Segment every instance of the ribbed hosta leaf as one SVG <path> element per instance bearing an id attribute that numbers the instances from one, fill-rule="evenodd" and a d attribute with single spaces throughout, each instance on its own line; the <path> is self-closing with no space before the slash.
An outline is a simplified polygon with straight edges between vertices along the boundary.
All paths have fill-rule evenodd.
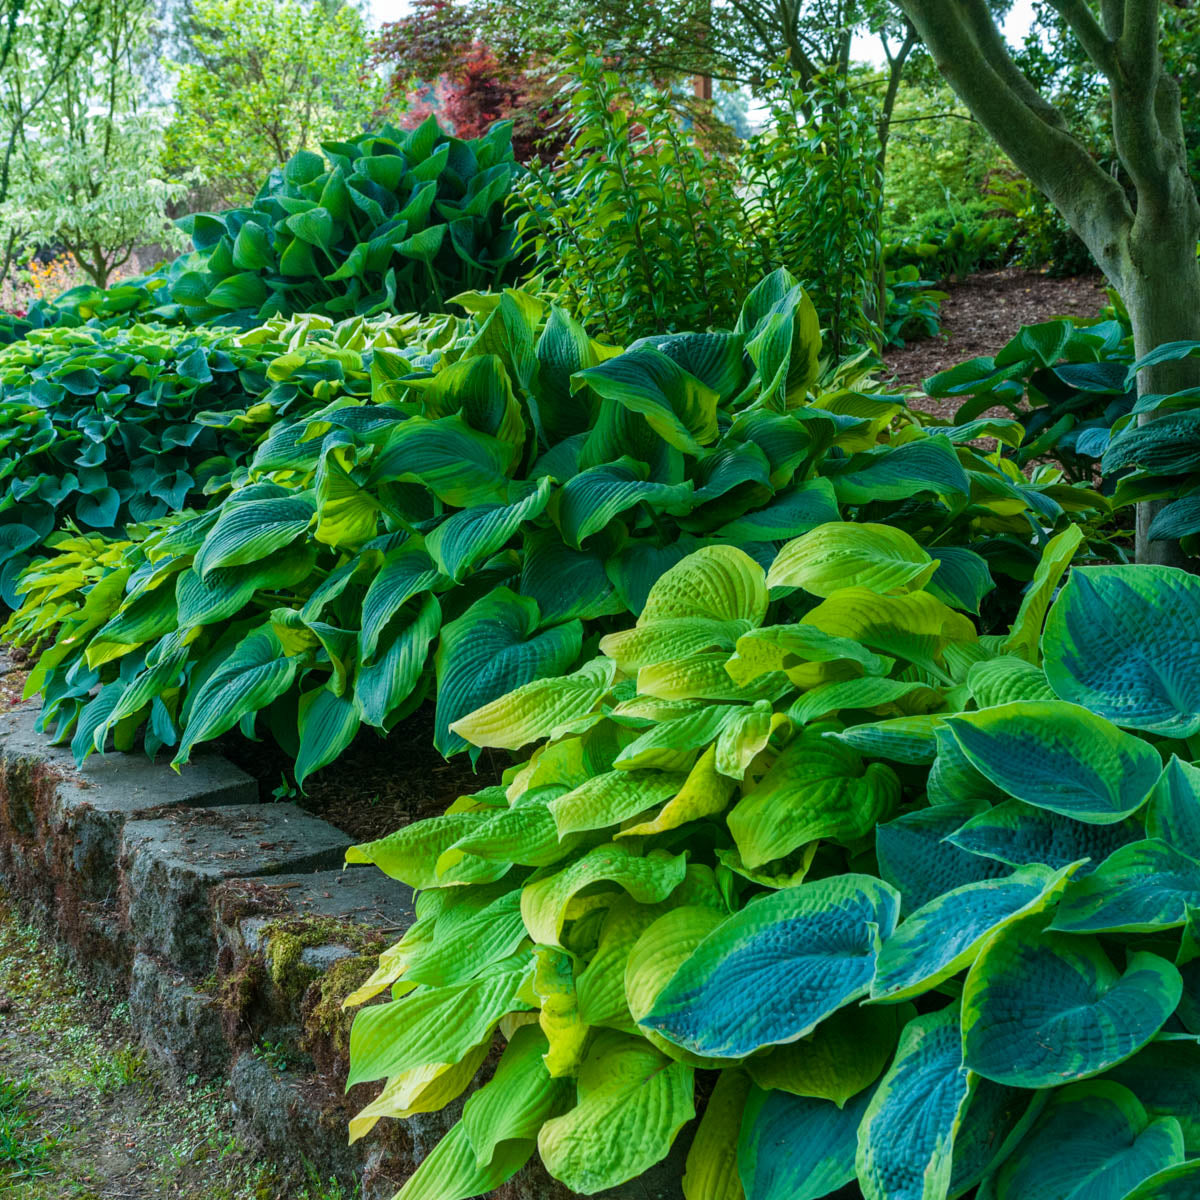
<path id="1" fill-rule="evenodd" d="M 746 621 L 753 627 L 761 624 L 767 610 L 768 596 L 762 568 L 744 552 L 733 546 L 711 546 L 699 549 L 685 560 L 666 571 L 651 588 L 638 620 L 639 626 L 670 618 L 704 618 L 720 622 Z"/>
<path id="2" fill-rule="evenodd" d="M 287 497 L 277 497 L 266 499 L 245 501 L 227 505 L 195 557 L 194 568 L 202 578 L 217 568 L 252 563 L 264 559 L 291 544 L 306 530 L 315 510 L 311 500 Z"/>
<path id="3" fill-rule="evenodd" d="M 1200 769 L 1172 755 L 1153 791 L 1146 812 L 1146 832 L 1150 837 L 1161 838 L 1176 849 L 1194 858 L 1200 858 Z"/>
<path id="4" fill-rule="evenodd" d="M 928 553 L 917 544 L 909 534 L 893 527 L 866 523 L 838 523 L 820 526 L 786 544 L 775 559 L 768 574 L 768 587 L 798 587 L 824 599 L 840 588 L 863 587 L 880 594 L 919 590 L 935 572 L 936 565 Z"/>

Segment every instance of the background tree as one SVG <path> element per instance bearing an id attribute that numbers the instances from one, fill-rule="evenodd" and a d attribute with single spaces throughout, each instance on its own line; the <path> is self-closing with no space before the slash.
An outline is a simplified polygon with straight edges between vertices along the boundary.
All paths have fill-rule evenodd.
<path id="1" fill-rule="evenodd" d="M 197 168 L 209 192 L 205 198 L 212 206 L 230 206 L 250 202 L 266 174 L 303 148 L 315 148 L 321 141 L 352 136 L 369 128 L 382 103 L 382 84 L 366 68 L 367 36 L 361 14 L 351 5 L 334 6 L 314 0 L 196 0 L 190 43 L 195 61 L 178 66 L 175 115 L 167 131 L 167 167 L 181 173 Z"/>
<path id="2" fill-rule="evenodd" d="M 150 12 L 144 0 L 105 0 L 93 43 L 62 76 L 59 86 L 30 120 L 7 206 L 10 226 L 23 221 L 32 240 L 64 246 L 97 286 L 106 287 L 112 272 L 128 262 L 138 247 L 161 242 L 183 244 L 166 212 L 167 206 L 187 193 L 186 184 L 165 182 L 160 169 L 163 138 L 160 114 L 141 108 L 142 86 L 136 73 L 151 30 Z"/>
<path id="3" fill-rule="evenodd" d="M 928 46 L 941 73 L 1004 151 L 1057 208 L 1086 245 L 1127 304 L 1138 357 L 1167 342 L 1200 338 L 1200 264 L 1195 253 L 1200 232 L 1200 206 L 1190 174 L 1178 83 L 1164 64 L 1162 49 L 1164 6 L 1156 0 L 1104 0 L 1095 8 L 1085 0 L 1052 0 L 1052 7 L 1109 91 L 1112 146 L 1127 184 L 1100 164 L 1065 106 L 1038 88 L 1017 64 L 983 0 L 898 0 Z M 1186 358 L 1145 367 L 1138 382 L 1142 393 L 1169 393 L 1200 385 L 1200 360 Z M 1155 506 L 1143 503 L 1138 512 L 1138 558 L 1143 561 L 1174 561 L 1179 549 L 1170 542 L 1151 542 L 1147 534 Z"/>

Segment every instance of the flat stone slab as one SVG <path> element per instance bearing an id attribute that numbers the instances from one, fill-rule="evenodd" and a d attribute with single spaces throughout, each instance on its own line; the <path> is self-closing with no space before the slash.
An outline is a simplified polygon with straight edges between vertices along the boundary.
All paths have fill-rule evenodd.
<path id="1" fill-rule="evenodd" d="M 215 958 L 216 946 L 208 891 L 223 880 L 268 875 L 299 874 L 340 864 L 352 840 L 335 827 L 287 803 L 172 811 L 153 818 L 126 822 L 120 858 L 127 924 L 139 949 L 160 956 L 185 973 L 209 971 Z"/>

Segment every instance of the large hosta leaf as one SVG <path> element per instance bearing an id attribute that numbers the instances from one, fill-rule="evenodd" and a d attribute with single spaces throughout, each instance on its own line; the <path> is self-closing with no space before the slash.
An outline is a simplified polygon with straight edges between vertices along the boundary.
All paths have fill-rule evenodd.
<path id="1" fill-rule="evenodd" d="M 203 579 L 215 568 L 248 564 L 264 559 L 291 544 L 307 529 L 314 512 L 312 500 L 287 497 L 274 497 L 227 504 L 195 558 L 194 568 Z"/>
<path id="2" fill-rule="evenodd" d="M 691 1069 L 668 1058 L 641 1039 L 606 1031 L 594 1041 L 578 1073 L 578 1103 L 570 1111 L 543 1124 L 537 1145 L 548 1172 L 576 1193 L 588 1195 L 616 1186 L 639 1175 L 666 1156 L 679 1130 L 694 1116 Z"/>
<path id="3" fill-rule="evenodd" d="M 1098 1074 L 1133 1054 L 1157 1033 L 1178 1004 L 1183 989 L 1179 971 L 1162 957 L 1146 952 L 1133 952 L 1122 975 L 1094 939 L 1043 931 L 1045 916 L 1037 915 L 1012 923 L 983 948 L 967 977 L 963 995 L 964 1042 L 967 1065 L 989 1079 L 1019 1087 L 1048 1087 Z"/>
<path id="4" fill-rule="evenodd" d="M 480 1162 L 461 1123 L 452 1128 L 426 1157 L 393 1200 L 467 1200 L 471 1197 L 492 1192 L 506 1182 L 524 1166 L 536 1149 L 533 1139 L 513 1139 L 503 1142 L 485 1162 Z"/>
<path id="5" fill-rule="evenodd" d="M 1174 738 L 1187 738 L 1200 730 L 1200 579 L 1180 569 L 1155 566 L 1085 568 L 1074 571 L 1050 613 L 1043 642 L 1047 678 L 1058 695 L 1084 706 L 1118 724 Z"/>
<path id="6" fill-rule="evenodd" d="M 822 1019 L 867 991 L 874 970 L 879 940 L 891 934 L 897 916 L 898 898 L 891 886 L 869 876 L 843 875 L 760 897 L 709 934 L 671 979 L 642 1023 L 691 1052 L 710 1057 L 740 1057 L 767 1046 L 794 1041 L 811 1031 Z"/>
<path id="7" fill-rule="evenodd" d="M 557 496 L 557 520 L 564 539 L 571 547 L 578 548 L 585 539 L 603 529 L 618 515 L 641 504 L 654 511 L 680 515 L 689 511 L 694 503 L 690 481 L 677 484 L 660 483 L 650 478 L 648 467 L 626 456 L 614 462 L 602 464 L 580 472 L 572 477 Z"/>
<path id="8" fill-rule="evenodd" d="M 1183 1161 L 1183 1141 L 1178 1122 L 1170 1118 L 1150 1119 L 1140 1101 L 1126 1088 L 1111 1082 L 1097 1080 L 1072 1085 L 1055 1092 L 1040 1117 L 980 1194 L 987 1200 L 1126 1200 L 1132 1195 L 1141 1195 L 1136 1186 L 1158 1171 Z"/>
<path id="9" fill-rule="evenodd" d="M 721 1071 L 689 1151 L 682 1186 L 684 1200 L 744 1200 L 744 1194 L 738 1171 L 738 1146 L 746 1102 L 751 1086 L 749 1079 L 743 1072 Z"/>
<path id="10" fill-rule="evenodd" d="M 986 939 L 1015 919 L 1042 911 L 1057 898 L 1071 868 L 1055 871 L 1035 865 L 1014 872 L 1011 876 L 968 884 L 941 895 L 905 919 L 881 949 L 870 996 L 875 1000 L 896 1001 L 922 994 L 973 962 Z"/>
<path id="11" fill-rule="evenodd" d="M 795 1096 L 776 1091 L 758 1091 L 748 1100 L 739 1147 L 739 1172 L 747 1200 L 819 1200 L 854 1179 L 857 1131 L 869 1096 L 865 1092 L 843 1108 L 824 1100 Z"/>
<path id="12" fill-rule="evenodd" d="M 798 587 L 824 599 L 840 588 L 858 586 L 882 594 L 919 590 L 935 572 L 937 564 L 907 533 L 893 527 L 866 523 L 837 522 L 820 526 L 786 544 L 775 559 L 768 574 L 768 587 Z"/>
<path id="13" fill-rule="evenodd" d="M 754 788 L 747 790 L 729 815 L 728 822 L 744 864 L 752 869 L 785 856 L 805 844 L 825 837 L 851 843 L 869 834 L 878 823 L 891 815 L 900 799 L 900 782 L 892 768 L 880 763 L 865 764 L 856 751 L 837 742 L 812 735 L 800 737 L 789 745 Z"/>
<path id="14" fill-rule="evenodd" d="M 1180 927 L 1187 923 L 1189 907 L 1200 907 L 1200 862 L 1156 838 L 1125 845 L 1114 851 L 1093 874 L 1073 884 L 1067 891 L 1054 918 L 1053 928 L 1069 932 L 1147 932 Z"/>
<path id="15" fill-rule="evenodd" d="M 1147 742 L 1124 732 L 1078 705 L 1051 701 L 1023 701 L 947 718 L 947 723 L 970 763 L 994 784 L 1016 798 L 1075 819 L 1100 824 L 1118 823 L 1140 808 L 1162 772 L 1160 756 Z"/>
<path id="16" fill-rule="evenodd" d="M 963 1064 L 962 1039 L 956 1004 L 914 1019 L 905 1027 L 893 1064 L 873 1094 L 859 1130 L 856 1163 L 858 1179 L 866 1200 L 946 1200 L 952 1178 L 954 1141 L 977 1079 Z"/>
<path id="17" fill-rule="evenodd" d="M 1200 1159 L 1192 1159 L 1186 1162 L 1167 1167 L 1146 1179 L 1125 1196 L 1122 1200 L 1193 1200 L 1200 1189 Z"/>
<path id="18" fill-rule="evenodd" d="M 435 744 L 445 755 L 466 747 L 466 740 L 449 729 L 452 724 L 489 702 L 533 680 L 563 673 L 577 659 L 582 643 L 582 628 L 577 620 L 539 630 L 536 602 L 499 587 L 473 604 L 461 617 L 443 627 L 436 658 L 438 690 Z"/>
<path id="19" fill-rule="evenodd" d="M 542 512 L 549 498 L 550 480 L 544 477 L 526 496 L 512 504 L 476 506 L 451 515 L 427 535 L 425 541 L 427 550 L 441 573 L 456 582 L 461 582 L 471 568 L 483 562 L 508 542 L 515 534 L 523 522 L 532 520 Z"/>
<path id="20" fill-rule="evenodd" d="M 1004 650 L 1036 664 L 1039 660 L 1039 645 L 1046 614 L 1063 573 L 1072 560 L 1084 538 L 1081 528 L 1073 523 L 1053 538 L 1044 549 L 1033 578 L 1027 588 L 1009 637 L 1004 645 Z"/>
<path id="21" fill-rule="evenodd" d="M 1152 1117 L 1173 1117 L 1179 1121 L 1188 1153 L 1194 1155 L 1200 1150 L 1200 1089 L 1195 1085 L 1200 1073 L 1200 1041 L 1183 1035 L 1156 1039 L 1131 1058 L 1111 1069 L 1104 1077 L 1128 1087 L 1138 1098 Z"/>
<path id="22" fill-rule="evenodd" d="M 1152 793 L 1146 814 L 1146 831 L 1149 836 L 1160 838 L 1191 857 L 1200 859 L 1200 768 L 1184 762 L 1176 756 L 1172 756 Z"/>
<path id="23" fill-rule="evenodd" d="M 746 621 L 752 626 L 760 625 L 768 607 L 768 595 L 762 569 L 749 555 L 733 546 L 704 546 L 664 573 L 651 588 L 637 622 L 639 626 L 674 618 L 704 618 L 719 622 Z"/>

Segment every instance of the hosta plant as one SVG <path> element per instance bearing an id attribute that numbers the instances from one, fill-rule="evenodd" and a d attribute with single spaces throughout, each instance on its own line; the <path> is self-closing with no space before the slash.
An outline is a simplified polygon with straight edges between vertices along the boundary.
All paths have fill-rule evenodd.
<path id="1" fill-rule="evenodd" d="M 1200 774 L 1187 749 L 1200 728 L 1200 580 L 1167 567 L 1078 567 L 1050 602 L 1082 535 L 1071 529 L 1051 541 L 1009 632 L 986 636 L 927 590 L 933 564 L 900 532 L 830 525 L 788 542 L 767 571 L 735 547 L 704 547 L 654 584 L 635 626 L 608 636 L 578 671 L 527 685 L 457 721 L 456 731 L 481 747 L 534 748 L 495 785 L 351 854 L 417 889 L 416 922 L 354 996 L 350 1082 L 384 1085 L 350 1127 L 357 1138 L 379 1121 L 445 1107 L 499 1054 L 446 1136 L 406 1183 L 399 1200 L 463 1200 L 498 1187 L 534 1156 L 570 1190 L 589 1195 L 639 1177 L 683 1139 L 686 1200 L 811 1200 L 833 1194 L 877 1200 L 1068 1200 L 1083 1196 L 1184 1200 L 1200 1188 Z M 780 623 L 778 595 L 799 587 L 808 594 L 798 613 Z"/>
<path id="2" fill-rule="evenodd" d="M 514 171 L 510 122 L 496 122 L 483 137 L 465 141 L 448 135 L 432 116 L 413 131 L 402 131 L 385 125 L 381 131 L 323 145 L 323 153 L 302 150 L 269 176 L 251 207 L 189 216 L 180 223 L 193 240 L 193 251 L 178 258 L 167 271 L 171 300 L 183 308 L 189 321 L 250 326 L 269 316 L 304 312 L 336 316 L 368 315 L 385 311 L 441 311 L 445 300 L 465 288 L 494 288 L 506 277 L 513 254 L 511 226 L 504 217 L 504 202 Z"/>
<path id="3" fill-rule="evenodd" d="M 298 779 L 335 759 L 364 725 L 385 733 L 436 689 L 436 744 L 445 754 L 468 748 L 452 722 L 516 686 L 575 666 L 593 635 L 622 626 L 664 570 L 705 544 L 736 544 L 764 564 L 795 534 L 832 522 L 895 527 L 918 545 L 930 592 L 958 611 L 1002 613 L 1016 587 L 996 588 L 995 579 L 1028 579 L 1050 530 L 1099 512 L 1105 503 L 1096 493 L 1063 485 L 1051 470 L 1027 480 L 1010 464 L 966 444 L 982 432 L 1008 439 L 1020 432 L 1014 422 L 985 422 L 931 437 L 895 397 L 878 394 L 852 372 L 819 388 L 816 324 L 802 289 L 778 272 L 751 293 L 736 330 L 647 339 L 620 353 L 597 344 L 564 314 L 521 292 L 462 298 L 479 315 L 408 349 L 377 350 L 371 362 L 372 401 L 345 391 L 299 421 L 277 423 L 257 451 L 245 482 L 215 509 L 149 536 L 124 555 L 117 582 L 74 592 L 72 563 L 59 592 L 77 603 L 28 686 L 49 691 L 42 722 L 85 754 L 123 722 L 146 723 L 183 764 L 195 744 L 258 718 L 297 758 Z M 270 366 L 279 386 L 326 363 L 289 353 Z M 798 604 L 828 584 L 817 579 L 802 584 Z"/>

